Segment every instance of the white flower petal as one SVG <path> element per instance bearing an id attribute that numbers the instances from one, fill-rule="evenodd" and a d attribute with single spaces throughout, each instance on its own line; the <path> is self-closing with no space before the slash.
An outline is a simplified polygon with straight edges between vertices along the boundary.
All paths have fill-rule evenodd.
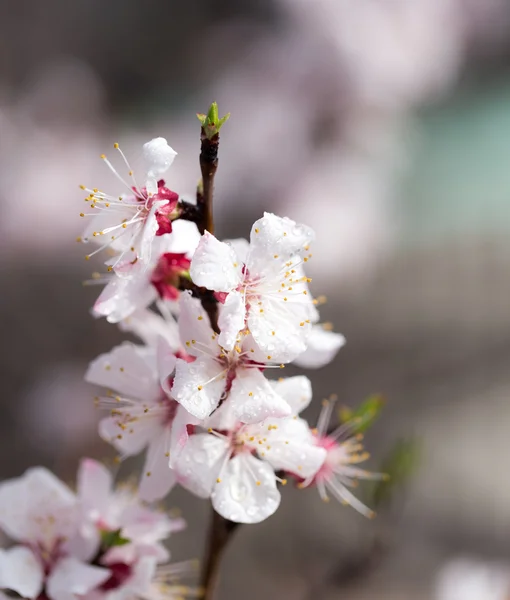
<path id="1" fill-rule="evenodd" d="M 173 162 L 177 153 L 168 144 L 165 138 L 160 137 L 152 140 L 144 144 L 143 149 L 143 155 L 146 165 L 146 169 L 147 177 L 146 186 L 148 194 L 156 194 L 158 190 L 157 183 L 158 179 L 166 172 Z"/>
<path id="2" fill-rule="evenodd" d="M 145 464 L 142 472 L 139 490 L 140 499 L 150 502 L 165 497 L 170 491 L 174 485 L 176 480 L 176 476 L 169 466 L 170 440 L 170 435 L 171 431 L 170 427 L 162 427 L 159 435 L 155 436 L 148 446 Z"/>
<path id="3" fill-rule="evenodd" d="M 188 424 L 195 425 L 199 423 L 199 420 L 194 417 L 183 407 L 179 406 L 171 426 L 170 451 L 170 456 L 169 465 L 172 468 L 180 453 L 186 444 L 189 438 L 187 426 Z"/>
<path id="4" fill-rule="evenodd" d="M 239 292 L 234 292 L 229 293 L 224 304 L 219 306 L 219 314 L 218 323 L 220 330 L 220 334 L 218 338 L 218 342 L 226 351 L 232 351 L 236 343 L 240 331 L 244 329 L 246 312 L 244 296 Z"/>
<path id="5" fill-rule="evenodd" d="M 241 523 L 259 523 L 274 513 L 279 506 L 281 497 L 276 485 L 275 475 L 272 468 L 268 464 L 261 461 L 249 454 L 245 453 L 235 456 L 226 463 L 219 476 L 220 482 L 215 485 L 212 495 L 212 503 L 215 510 L 226 519 Z"/>
<path id="6" fill-rule="evenodd" d="M 143 224 L 143 229 L 138 244 L 139 246 L 137 256 L 141 264 L 141 268 L 148 270 L 153 260 L 153 255 L 154 243 L 159 226 L 156 216 L 157 210 L 165 204 L 165 201 L 154 202 Z"/>
<path id="7" fill-rule="evenodd" d="M 271 381 L 270 384 L 278 395 L 285 400 L 292 410 L 293 415 L 299 414 L 303 410 L 309 405 L 312 399 L 312 389 L 310 380 L 305 376 L 295 376 L 275 381 Z"/>
<path id="8" fill-rule="evenodd" d="M 110 497 L 112 492 L 113 482 L 113 478 L 111 473 L 105 466 L 98 462 L 88 458 L 84 458 L 80 463 L 77 478 L 77 490 L 78 496 L 82 510 L 89 512 L 96 511 L 99 513 L 104 513 L 109 509 Z"/>
<path id="9" fill-rule="evenodd" d="M 230 393 L 227 398 L 222 403 L 203 423 L 203 427 L 219 430 L 233 430 L 239 423 L 234 411 L 234 407 Z"/>
<path id="10" fill-rule="evenodd" d="M 114 390 L 131 399 L 141 399 L 149 401 L 159 398 L 160 392 L 159 379 L 157 374 L 155 356 L 151 356 L 145 349 L 130 343 L 125 342 L 107 353 L 101 355 L 91 362 L 85 376 L 86 381 Z"/>
<path id="11" fill-rule="evenodd" d="M 270 361 L 289 362 L 306 350 L 306 344 L 311 325 L 306 322 L 307 318 L 306 307 L 297 302 L 285 302 L 276 299 L 264 298 L 259 306 L 251 307 L 248 313 L 248 327 L 254 340 L 262 351 L 267 353 L 266 360 Z"/>
<path id="12" fill-rule="evenodd" d="M 264 459 L 272 465 L 275 470 L 282 469 L 295 474 L 303 478 L 311 477 L 316 474 L 326 459 L 327 453 L 325 449 L 315 445 L 307 422 L 302 419 L 288 418 L 287 419 L 267 420 L 262 428 L 267 439 L 267 446 L 261 449 L 264 453 Z"/>
<path id="13" fill-rule="evenodd" d="M 241 262 L 246 263 L 250 247 L 249 241 L 243 238 L 237 238 L 229 240 L 225 240 L 225 243 L 232 247 L 237 257 Z"/>
<path id="14" fill-rule="evenodd" d="M 177 360 L 175 375 L 172 391 L 173 397 L 190 413 L 199 419 L 204 419 L 209 416 L 218 405 L 225 388 L 225 373 L 222 365 L 212 358 L 202 357 L 191 363 L 181 360 Z"/>
<path id="15" fill-rule="evenodd" d="M 244 423 L 257 423 L 262 421 L 268 417 L 283 417 L 290 416 L 292 412 L 291 408 L 283 398 L 278 395 L 260 370 L 256 368 L 238 368 L 236 377 L 233 381 L 230 393 L 230 400 L 232 404 L 234 414 L 238 420 Z"/>
<path id="16" fill-rule="evenodd" d="M 123 416 L 115 417 L 107 417 L 101 420 L 99 424 L 99 434 L 102 439 L 111 444 L 124 456 L 132 456 L 140 453 L 150 442 L 154 434 L 159 429 L 159 421 L 155 419 L 145 418 L 143 406 L 136 409 L 130 408 L 130 421 L 126 427 L 123 422 Z"/>
<path id="17" fill-rule="evenodd" d="M 47 581 L 46 588 L 48 595 L 51 600 L 76 600 L 76 595 L 82 595 L 86 594 L 106 581 L 111 575 L 108 569 L 92 566 L 81 562 L 73 558 L 70 557 L 60 560 L 49 576 Z"/>
<path id="18" fill-rule="evenodd" d="M 253 224 L 250 235 L 250 250 L 247 265 L 250 271 L 257 274 L 263 274 L 268 264 L 272 264 L 274 255 L 276 255 L 284 261 L 293 256 L 302 252 L 315 237 L 314 231 L 308 227 L 297 223 L 286 217 L 279 217 L 271 213 L 267 213 Z"/>
<path id="19" fill-rule="evenodd" d="M 231 246 L 218 240 L 213 235 L 206 231 L 202 237 L 194 254 L 191 264 L 190 272 L 192 280 L 196 285 L 219 292 L 229 292 L 236 289 L 242 279 L 242 263 Z"/>
<path id="20" fill-rule="evenodd" d="M 93 311 L 94 316 L 105 316 L 110 323 L 116 323 L 128 317 L 136 310 L 140 308 L 144 308 L 152 303 L 157 297 L 156 289 L 150 284 L 149 278 L 150 272 L 146 270 L 142 270 L 138 269 L 131 271 L 129 276 L 125 277 L 114 276 L 107 284 L 94 304 Z"/>
<path id="21" fill-rule="evenodd" d="M 294 360 L 294 364 L 303 368 L 319 368 L 324 366 L 332 361 L 339 349 L 343 347 L 346 341 L 344 336 L 338 333 L 324 330 L 321 326 L 313 326 L 307 339 L 307 349 Z"/>
<path id="22" fill-rule="evenodd" d="M 43 568 L 40 562 L 30 549 L 20 546 L 16 546 L 8 550 L 0 549 L 0 588 L 2 588 L 14 591 L 24 598 L 34 598 L 38 597 L 43 588 L 44 573 Z"/>
<path id="23" fill-rule="evenodd" d="M 199 357 L 205 353 L 211 356 L 216 356 L 221 352 L 217 342 L 217 337 L 210 325 L 209 318 L 198 299 L 192 297 L 190 292 L 184 292 L 180 294 L 179 305 L 180 309 L 179 320 L 179 332 L 182 344 L 186 351 L 191 355 Z"/>
<path id="24" fill-rule="evenodd" d="M 178 219 L 172 222 L 172 231 L 171 235 L 160 236 L 162 239 L 167 240 L 165 250 L 161 254 L 164 252 L 177 253 L 182 253 L 187 254 L 188 258 L 192 257 L 196 249 L 201 238 L 201 236 L 195 223 L 180 219 Z"/>
<path id="25" fill-rule="evenodd" d="M 174 372 L 177 359 L 172 349 L 164 338 L 159 338 L 157 342 L 157 358 L 158 372 L 160 385 L 164 392 L 169 396 L 171 395 L 169 384 L 169 379 L 173 372 Z"/>
<path id="26" fill-rule="evenodd" d="M 180 484 L 191 492 L 200 497 L 205 498 L 210 496 L 221 468 L 229 452 L 229 441 L 210 434 L 205 433 L 191 435 L 186 445 L 182 450 L 174 466 Z"/>
<path id="27" fill-rule="evenodd" d="M 176 320 L 169 314 L 164 318 L 155 312 L 151 310 L 143 308 L 136 311 L 119 323 L 119 328 L 123 331 L 130 332 L 136 335 L 148 346 L 155 347 L 159 338 L 164 338 L 170 348 L 176 353 L 180 347 L 179 329 Z"/>
<path id="28" fill-rule="evenodd" d="M 53 547 L 54 542 L 61 537 L 70 538 L 77 528 L 77 502 L 76 497 L 69 488 L 45 468 L 38 467 L 27 470 L 23 476 L 0 483 L 0 528 L 13 539 L 18 541 L 40 543 L 46 547 Z"/>

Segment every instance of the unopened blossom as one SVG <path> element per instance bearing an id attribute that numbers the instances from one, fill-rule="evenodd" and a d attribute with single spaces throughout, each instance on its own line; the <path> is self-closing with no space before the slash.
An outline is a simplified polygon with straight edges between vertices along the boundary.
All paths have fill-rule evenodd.
<path id="1" fill-rule="evenodd" d="M 111 195 L 94 188 L 79 186 L 90 194 L 86 199 L 92 212 L 80 215 L 93 217 L 80 240 L 84 242 L 95 242 L 99 244 L 99 248 L 87 255 L 87 258 L 106 248 L 110 248 L 118 254 L 113 264 L 108 265 L 112 269 L 120 265 L 126 270 L 140 260 L 145 266 L 150 262 L 155 238 L 172 232 L 172 221 L 177 215 L 178 194 L 167 188 L 163 180 L 158 178 L 171 166 L 176 153 L 167 143 L 164 138 L 155 138 L 143 146 L 143 153 L 147 168 L 144 186 L 139 186 L 135 178 L 134 173 L 119 145 L 114 143 L 114 148 L 119 152 L 123 166 L 127 173 L 129 181 L 124 178 L 103 153 L 101 157 L 119 181 L 121 188 L 117 194 Z"/>
<path id="2" fill-rule="evenodd" d="M 175 467 L 180 483 L 194 494 L 204 498 L 211 497 L 214 509 L 225 518 L 239 523 L 257 523 L 272 515 L 280 505 L 280 494 L 276 482 L 286 483 L 274 472 L 282 470 L 304 478 L 313 477 L 325 459 L 326 451 L 314 444 L 313 437 L 306 422 L 299 418 L 289 417 L 280 419 L 268 419 L 261 423 L 249 425 L 240 424 L 227 432 L 198 433 L 191 436 L 176 462 Z"/>
<path id="3" fill-rule="evenodd" d="M 101 437 L 114 445 L 123 457 L 135 455 L 146 450 L 146 458 L 140 485 L 140 496 L 149 501 L 165 496 L 175 483 L 174 473 L 169 468 L 170 453 L 176 454 L 187 440 L 187 424 L 194 420 L 173 398 L 169 389 L 169 377 L 174 369 L 176 358 L 168 344 L 161 340 L 158 349 L 125 343 L 100 356 L 91 363 L 85 377 L 87 381 L 108 388 L 107 396 L 99 399 L 99 403 L 111 409 L 111 415 L 101 421 L 99 429 Z"/>
<path id="4" fill-rule="evenodd" d="M 315 443 L 326 451 L 326 457 L 321 467 L 314 476 L 306 478 L 300 483 L 300 487 L 306 487 L 313 483 L 317 486 L 320 497 L 325 501 L 329 501 L 329 493 L 342 504 L 348 504 L 364 515 L 371 518 L 376 515 L 351 493 L 348 488 L 354 487 L 359 479 L 375 480 L 387 478 L 385 474 L 370 472 L 355 466 L 368 459 L 370 455 L 364 451 L 362 443 L 363 435 L 359 434 L 349 436 L 349 431 L 354 425 L 350 423 L 338 426 L 332 433 L 327 432 L 328 427 L 335 403 L 335 398 L 323 401 L 323 406 L 314 435 Z"/>
<path id="5" fill-rule="evenodd" d="M 110 578 L 111 574 L 108 568 L 90 565 L 72 554 L 72 541 L 78 532 L 80 520 L 79 506 L 75 494 L 51 473 L 43 468 L 31 468 L 21 477 L 3 482 L 0 486 L 0 529 L 18 544 L 7 550 L 0 550 L 0 588 L 14 591 L 24 598 L 36 599 L 42 594 L 51 600 L 69 600 L 77 595 L 84 595 L 99 587 Z"/>
<path id="6" fill-rule="evenodd" d="M 343 335 L 329 330 L 323 325 L 313 325 L 307 340 L 307 345 L 306 350 L 293 361 L 295 365 L 304 368 L 320 368 L 330 363 L 336 355 L 339 350 L 345 345 L 346 341 Z"/>
<path id="7" fill-rule="evenodd" d="M 270 366 L 281 366 L 272 364 L 273 357 L 262 353 L 248 334 L 230 351 L 225 350 L 219 343 L 220 337 L 212 329 L 208 317 L 199 300 L 184 291 L 180 299 L 179 331 L 183 345 L 189 354 L 197 358 L 192 363 L 181 359 L 177 360 L 175 376 L 172 389 L 172 395 L 187 411 L 199 419 L 206 419 L 228 395 L 236 420 L 246 423 L 259 422 L 268 417 L 283 417 L 291 414 L 291 409 L 287 402 L 275 392 L 261 370 Z M 220 309 L 220 319 L 223 312 L 229 309 L 223 305 Z"/>
<path id="8" fill-rule="evenodd" d="M 159 298 L 174 300 L 178 297 L 177 285 L 179 276 L 189 270 L 189 262 L 200 238 L 196 225 L 188 221 L 177 220 L 173 224 L 172 234 L 156 238 L 153 242 L 151 258 L 148 265 L 136 260 L 134 254 L 119 264 L 116 257 L 108 261 L 113 271 L 102 275 L 98 274 L 90 283 L 107 284 L 93 306 L 93 315 L 106 317 L 109 322 L 116 323 L 129 317 L 135 310 L 147 307 Z M 176 257 L 177 265 L 172 261 L 172 257 Z M 164 263 L 162 257 L 167 257 Z"/>
<path id="9" fill-rule="evenodd" d="M 279 362 L 288 362 L 306 350 L 306 342 L 312 323 L 317 320 L 317 313 L 308 289 L 309 279 L 304 275 L 303 264 L 310 258 L 309 245 L 315 236 L 312 230 L 289 219 L 265 213 L 263 217 L 254 223 L 250 236 L 250 244 L 240 251 L 241 245 L 236 248 L 227 243 L 221 242 L 208 232 L 203 235 L 192 260 L 190 273 L 194 282 L 225 297 L 223 310 L 219 320 L 220 333 L 219 344 L 228 351 L 232 350 L 239 339 L 239 333 L 247 327 L 261 351 Z"/>

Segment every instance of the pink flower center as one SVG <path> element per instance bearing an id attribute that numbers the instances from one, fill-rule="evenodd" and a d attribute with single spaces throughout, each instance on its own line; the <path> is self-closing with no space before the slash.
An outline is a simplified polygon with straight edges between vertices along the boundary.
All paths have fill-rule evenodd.
<path id="1" fill-rule="evenodd" d="M 122 563 L 116 563 L 108 565 L 108 569 L 110 570 L 111 574 L 110 578 L 103 583 L 100 588 L 103 591 L 109 591 L 118 588 L 123 585 L 132 574 L 132 566 Z"/>
<path id="2" fill-rule="evenodd" d="M 151 277 L 151 282 L 154 286 L 162 299 L 176 300 L 179 295 L 178 287 L 180 275 L 189 270 L 191 262 L 187 259 L 185 254 L 181 253 L 165 253 L 160 258 L 155 268 Z"/>

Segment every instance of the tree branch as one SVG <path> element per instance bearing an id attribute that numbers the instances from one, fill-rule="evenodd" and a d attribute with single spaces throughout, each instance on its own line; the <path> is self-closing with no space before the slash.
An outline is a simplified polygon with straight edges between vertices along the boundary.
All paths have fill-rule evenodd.
<path id="1" fill-rule="evenodd" d="M 208 537 L 208 543 L 205 556 L 203 562 L 203 566 L 201 578 L 201 588 L 203 591 L 203 600 L 211 600 L 213 599 L 219 576 L 219 570 L 223 554 L 230 539 L 239 524 L 225 519 L 211 508 L 212 512 Z"/>

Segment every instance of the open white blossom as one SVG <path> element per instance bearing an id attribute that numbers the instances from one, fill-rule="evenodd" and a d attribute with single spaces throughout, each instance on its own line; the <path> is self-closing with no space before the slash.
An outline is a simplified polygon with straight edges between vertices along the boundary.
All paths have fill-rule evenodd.
<path id="1" fill-rule="evenodd" d="M 114 143 L 114 148 L 118 151 L 129 178 L 129 182 L 125 180 L 103 153 L 101 157 L 119 181 L 123 188 L 121 194 L 111 195 L 94 188 L 79 187 L 90 194 L 86 199 L 92 212 L 80 215 L 93 217 L 79 241 L 87 242 L 91 241 L 99 244 L 99 248 L 87 255 L 87 259 L 104 248 L 112 248 L 118 255 L 113 263 L 109 265 L 109 269 L 121 268 L 126 271 L 139 260 L 145 265 L 150 264 L 153 248 L 153 243 L 156 236 L 170 233 L 172 229 L 171 221 L 178 202 L 178 194 L 165 187 L 163 179 L 157 182 L 155 178 L 160 176 L 170 167 L 176 154 L 163 138 L 156 138 L 144 145 L 143 152 L 147 165 L 145 185 L 140 187 L 135 178 L 134 173 L 119 145 Z"/>
<path id="2" fill-rule="evenodd" d="M 117 600 L 150 593 L 159 586 L 162 577 L 157 573 L 180 575 L 185 564 L 164 565 L 170 555 L 162 543 L 172 532 L 181 530 L 184 525 L 182 519 L 172 518 L 143 504 L 130 486 L 119 486 L 114 489 L 112 476 L 104 466 L 90 459 L 84 459 L 79 467 L 77 495 L 43 467 L 31 469 L 21 477 L 0 484 L 0 528 L 19 544 L 7 550 L 0 549 L 0 589 L 16 592 L 23 598 L 48 598 L 52 600 L 73 600 L 78 596 L 86 600 Z"/>
<path id="3" fill-rule="evenodd" d="M 345 345 L 346 341 L 343 335 L 326 329 L 320 325 L 313 325 L 307 340 L 307 345 L 306 350 L 293 361 L 295 365 L 304 368 L 310 368 L 315 369 L 320 368 L 330 363 L 336 355 L 339 350 Z"/>
<path id="4" fill-rule="evenodd" d="M 44 590 L 49 600 L 70 600 L 76 594 L 86 594 L 107 581 L 111 575 L 108 569 L 87 564 L 70 553 L 70 542 L 78 531 L 79 519 L 79 509 L 77 499 L 73 492 L 45 468 L 32 468 L 19 478 L 6 481 L 0 484 L 0 528 L 12 539 L 19 544 L 9 549 L 0 551 L 0 588 L 14 591 L 24 598 L 36 599 Z"/>
<path id="5" fill-rule="evenodd" d="M 306 422 L 301 419 L 291 418 L 269 419 L 261 423 L 249 425 L 241 425 L 225 434 L 216 432 L 193 434 L 176 461 L 175 467 L 180 483 L 194 494 L 204 498 L 211 497 L 214 509 L 225 518 L 239 523 L 257 523 L 267 518 L 276 511 L 280 503 L 280 494 L 276 482 L 286 483 L 274 473 L 278 470 L 284 470 L 301 477 L 311 477 L 318 471 L 326 456 L 326 451 L 313 443 L 313 437 Z"/>
<path id="6" fill-rule="evenodd" d="M 140 496 L 149 501 L 165 496 L 175 484 L 174 472 L 169 468 L 170 454 L 177 454 L 187 440 L 187 424 L 195 421 L 187 411 L 174 400 L 169 389 L 169 378 L 174 369 L 176 358 L 171 347 L 162 338 L 157 349 L 125 343 L 100 356 L 91 363 L 85 377 L 90 382 L 108 389 L 106 397 L 99 398 L 100 404 L 111 409 L 111 415 L 101 421 L 99 429 L 101 437 L 114 445 L 123 457 L 135 455 L 146 449 L 146 458 L 140 485 Z"/>
<path id="7" fill-rule="evenodd" d="M 310 381 L 305 376 L 296 376 L 269 383 L 274 391 L 285 400 L 291 411 L 291 416 L 284 418 L 270 418 L 255 424 L 242 424 L 235 416 L 232 398 L 228 398 L 206 423 L 210 428 L 208 433 L 197 433 L 190 436 L 187 444 L 174 465 L 180 483 L 190 491 L 201 497 L 211 497 L 213 506 L 217 512 L 229 520 L 245 523 L 254 523 L 264 520 L 276 511 L 280 502 L 280 493 L 277 487 L 278 482 L 285 484 L 285 480 L 276 475 L 275 471 L 283 471 L 299 479 L 313 477 L 320 469 L 326 458 L 326 450 L 318 446 L 305 420 L 297 417 L 298 413 L 307 407 L 312 397 Z"/>
<path id="8" fill-rule="evenodd" d="M 315 444 L 326 451 L 326 458 L 317 473 L 301 482 L 299 487 L 306 487 L 312 484 L 316 485 L 322 500 L 329 501 L 328 492 L 341 503 L 350 505 L 362 514 L 370 518 L 374 517 L 375 513 L 367 507 L 347 488 L 355 487 L 355 481 L 360 479 L 373 480 L 386 479 L 386 474 L 370 472 L 355 466 L 369 458 L 369 454 L 363 451 L 363 434 L 348 435 L 354 424 L 348 423 L 339 426 L 329 434 L 327 430 L 336 401 L 332 400 L 323 400 L 323 406 L 314 435 Z"/>
<path id="9" fill-rule="evenodd" d="M 288 403 L 276 393 L 262 372 L 274 358 L 270 355 L 263 355 L 254 342 L 251 336 L 246 335 L 231 351 L 227 351 L 218 343 L 220 338 L 212 329 L 207 315 L 200 302 L 186 293 L 182 293 L 180 301 L 179 328 L 182 342 L 186 349 L 196 360 L 189 362 L 179 359 L 176 365 L 176 371 L 172 389 L 173 397 L 190 413 L 199 419 L 207 418 L 218 406 L 221 400 L 228 395 L 236 420 L 246 423 L 260 422 L 268 417 L 282 417 L 292 414 Z"/>
<path id="10" fill-rule="evenodd" d="M 101 535 L 110 532 L 117 532 L 126 543 L 111 548 L 104 553 L 101 560 L 102 565 L 119 564 L 131 564 L 139 556 L 154 556 L 159 563 L 168 560 L 169 556 L 168 552 L 161 542 L 174 532 L 182 530 L 185 526 L 183 519 L 171 519 L 163 513 L 148 508 L 134 492 L 132 486 L 122 484 L 115 487 L 111 473 L 101 464 L 91 459 L 83 459 L 78 470 L 77 487 L 80 515 L 79 544 L 90 552 L 86 558 L 91 558 L 97 553 L 101 540 Z"/>
<path id="11" fill-rule="evenodd" d="M 221 242 L 208 232 L 204 234 L 196 250 L 191 265 L 191 277 L 196 284 L 219 293 L 227 294 L 223 311 L 219 321 L 220 332 L 219 343 L 226 351 L 231 351 L 238 341 L 240 331 L 244 329 L 246 324 L 258 347 L 276 361 L 288 362 L 306 350 L 306 342 L 312 323 L 317 320 L 317 312 L 307 285 L 310 280 L 304 275 L 303 264 L 310 258 L 309 245 L 315 236 L 312 230 L 289 219 L 265 213 L 263 217 L 254 223 L 250 236 L 250 243 L 242 252 L 227 243 Z"/>
<path id="12" fill-rule="evenodd" d="M 191 259 L 200 237 L 197 227 L 193 222 L 177 220 L 172 226 L 171 234 L 158 237 L 153 241 L 151 258 L 148 264 L 137 261 L 134 255 L 129 259 L 117 265 L 117 257 L 109 261 L 113 268 L 113 272 L 102 275 L 98 275 L 89 283 L 107 284 L 94 304 L 93 313 L 97 317 L 104 316 L 110 323 L 116 323 L 128 317 L 136 310 L 145 308 L 154 302 L 159 296 L 158 291 L 161 287 L 161 278 L 165 277 L 167 286 L 176 285 L 171 280 L 172 271 L 168 268 L 156 279 L 161 269 L 160 264 L 162 256 L 174 255 L 179 254 Z"/>

